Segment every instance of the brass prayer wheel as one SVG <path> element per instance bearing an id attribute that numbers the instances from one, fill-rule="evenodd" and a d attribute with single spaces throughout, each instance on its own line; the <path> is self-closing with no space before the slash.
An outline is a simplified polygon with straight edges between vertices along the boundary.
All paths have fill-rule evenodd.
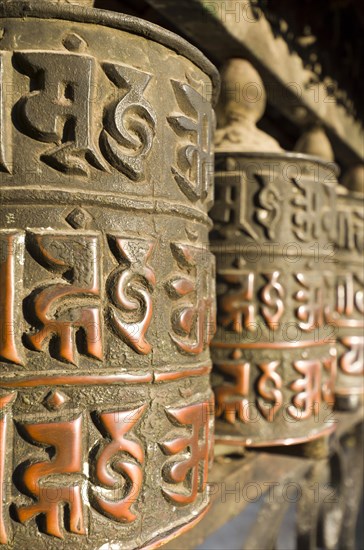
<path id="1" fill-rule="evenodd" d="M 199 51 L 174 34 L 136 18 L 80 6 L 38 1 L 3 1 L 1 5 L 0 98 L 0 184 L 1 204 L 0 307 L 1 329 L 0 354 L 0 546 L 17 549 L 42 548 L 154 548 L 196 523 L 209 507 L 206 483 L 213 438 L 213 400 L 210 384 L 211 365 L 209 347 L 215 320 L 214 258 L 206 248 L 211 223 L 206 213 L 212 204 L 214 115 L 212 107 L 218 86 L 218 73 Z"/>
<path id="2" fill-rule="evenodd" d="M 247 83 L 254 84 L 264 94 L 263 84 L 254 69 L 244 60 L 230 60 L 223 72 L 223 85 L 231 91 L 223 107 L 223 125 L 217 132 L 215 188 L 215 205 L 211 213 L 214 221 L 214 229 L 211 236 L 212 248 L 217 260 L 217 333 L 212 343 L 212 354 L 214 366 L 213 383 L 216 401 L 216 443 L 251 446 L 289 445 L 308 441 L 329 433 L 334 429 L 332 413 L 336 363 L 335 328 L 330 322 L 333 306 L 332 281 L 334 276 L 333 239 L 337 180 L 335 165 L 305 154 L 284 152 L 273 139 L 256 128 L 255 124 L 264 110 L 265 98 L 261 94 L 258 106 L 242 95 L 231 97 L 232 78 L 238 79 L 241 91 Z"/>
<path id="3" fill-rule="evenodd" d="M 337 409 L 349 409 L 356 408 L 363 399 L 364 385 L 363 375 L 364 371 L 364 226 L 364 178 L 363 167 L 359 166 L 350 170 L 343 182 L 346 186 L 339 186 L 337 196 L 337 226 L 336 249 L 337 275 L 335 289 L 335 302 L 334 317 L 337 328 L 338 372 L 335 392 Z"/>

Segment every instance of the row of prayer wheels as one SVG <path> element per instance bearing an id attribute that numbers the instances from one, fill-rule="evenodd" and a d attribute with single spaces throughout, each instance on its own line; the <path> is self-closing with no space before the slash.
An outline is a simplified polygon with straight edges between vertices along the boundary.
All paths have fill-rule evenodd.
<path id="1" fill-rule="evenodd" d="M 227 63 L 222 73 L 223 82 L 220 106 L 222 125 L 216 132 L 215 203 L 211 213 L 215 226 L 211 235 L 211 247 L 217 258 L 217 332 L 211 346 L 214 369 L 212 378 L 216 397 L 216 442 L 256 447 L 302 443 L 334 430 L 332 409 L 335 399 L 338 406 L 345 409 L 358 406 L 363 390 L 364 241 L 363 168 L 358 167 L 347 175 L 349 189 L 337 184 L 338 168 L 334 163 L 332 149 L 323 130 L 315 128 L 303 135 L 296 146 L 301 152 L 283 152 L 277 142 L 255 127 L 265 108 L 264 82 L 248 62 L 237 59 Z M 248 101 L 249 87 L 255 100 Z"/>
<path id="2" fill-rule="evenodd" d="M 363 349 L 363 210 L 360 166 L 348 174 L 346 188 L 337 184 L 338 171 L 333 161 L 309 155 L 317 137 L 305 136 L 300 152 L 288 153 L 255 125 L 265 110 L 264 86 L 251 64 L 239 59 L 230 60 L 223 69 L 217 131 L 213 109 L 219 93 L 219 73 L 199 51 L 176 35 L 133 17 L 97 10 L 76 1 L 6 0 L 1 3 L 0 98 L 0 331 L 0 547 L 24 550 L 29 548 L 132 549 L 158 547 L 194 525 L 209 509 L 207 478 L 215 441 L 236 446 L 290 445 L 320 437 L 334 430 L 332 411 L 335 399 L 342 408 L 357 407 L 362 393 Z M 254 100 L 245 92 L 253 82 L 259 94 Z M 319 129 L 319 144 L 329 148 Z M 217 145 L 214 171 L 213 139 Z"/>

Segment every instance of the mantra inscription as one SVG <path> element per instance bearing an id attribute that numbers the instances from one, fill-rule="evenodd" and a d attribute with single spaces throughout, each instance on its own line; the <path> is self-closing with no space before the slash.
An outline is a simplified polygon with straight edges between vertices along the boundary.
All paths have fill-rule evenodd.
<path id="1" fill-rule="evenodd" d="M 214 167 L 214 158 L 211 145 L 215 126 L 215 118 L 207 102 L 190 86 L 176 81 L 172 81 L 178 103 L 184 114 L 169 118 L 169 123 L 178 135 L 181 131 L 185 135 L 194 134 L 196 143 L 186 145 L 178 152 L 178 168 L 172 167 L 172 172 L 179 186 L 185 195 L 193 202 L 206 199 L 213 185 Z"/>
<path id="2" fill-rule="evenodd" d="M 204 201 L 210 194 L 213 182 L 213 155 L 211 142 L 215 121 L 211 104 L 187 83 L 170 80 L 170 93 L 175 95 L 176 109 L 182 108 L 183 115 L 166 114 L 165 119 L 161 120 L 146 97 L 153 79 L 153 75 L 130 66 L 97 59 L 85 52 L 41 51 L 0 51 L 0 170 L 12 174 L 13 170 L 12 120 L 16 120 L 16 129 L 24 135 L 46 145 L 44 152 L 40 154 L 39 160 L 55 170 L 76 177 L 90 178 L 92 170 L 109 174 L 113 168 L 135 182 L 146 180 L 145 167 L 153 148 L 158 124 L 164 125 L 168 119 L 172 130 L 179 136 L 183 134 L 180 150 L 176 155 L 176 167 L 172 167 L 172 172 L 180 189 L 191 202 Z M 29 90 L 12 105 L 9 91 L 14 71 L 25 77 Z M 70 40 L 64 40 L 65 50 L 69 47 Z"/>
<path id="3" fill-rule="evenodd" d="M 99 549 L 113 546 L 129 550 L 155 548 L 197 523 L 208 509 L 207 473 L 213 447 L 214 406 L 211 401 L 209 344 L 215 329 L 214 257 L 206 247 L 211 223 L 207 215 L 213 196 L 213 106 L 220 76 L 207 59 L 186 41 L 151 23 L 77 3 L 22 0 L 1 4 L 0 67 L 0 546 L 15 548 Z"/>
<path id="4" fill-rule="evenodd" d="M 117 334 L 131 344 L 134 350 L 143 355 L 151 353 L 152 347 L 146 339 L 146 333 L 150 324 L 153 313 L 153 304 L 151 294 L 156 284 L 155 273 L 148 263 L 155 246 L 154 242 L 140 239 L 132 241 L 114 236 L 113 241 L 116 257 L 121 265 L 126 264 L 124 268 L 117 268 L 110 276 L 109 292 L 114 306 L 110 306 L 110 314 L 112 321 L 112 325 Z M 129 314 L 130 318 L 129 324 L 126 320 Z"/>
<path id="5" fill-rule="evenodd" d="M 142 406 L 134 410 L 126 412 L 102 412 L 98 418 L 102 429 L 106 430 L 107 435 L 112 438 L 110 443 L 106 444 L 98 454 L 94 468 L 95 483 L 98 487 L 92 490 L 91 499 L 93 499 L 99 510 L 111 519 L 121 522 L 133 522 L 137 517 L 130 509 L 133 502 L 140 494 L 143 478 L 144 450 L 140 442 L 130 440 L 125 437 L 142 417 L 147 406 Z M 120 500 L 109 499 L 114 494 L 118 494 L 122 487 L 120 479 L 115 475 L 114 471 L 120 475 L 124 475 L 129 481 L 129 487 L 126 485 L 126 496 Z M 134 461 L 124 461 L 120 458 L 116 459 L 119 453 L 127 453 Z M 109 465 L 113 465 L 113 470 L 110 474 Z"/>
<path id="6" fill-rule="evenodd" d="M 229 359 L 223 361 L 215 359 L 216 371 L 224 374 L 228 382 L 215 387 L 217 415 L 233 425 L 237 419 L 245 424 L 251 422 L 251 406 L 255 405 L 260 415 L 269 422 L 273 422 L 277 414 L 285 405 L 287 416 L 297 420 L 304 420 L 318 414 L 321 403 L 333 401 L 333 390 L 336 374 L 336 356 L 332 355 L 334 347 L 327 358 L 292 361 L 292 371 L 301 376 L 289 384 L 290 396 L 288 405 L 283 372 L 287 367 L 287 361 L 280 359 L 268 361 L 246 361 L 242 359 L 242 350 L 259 350 L 270 349 L 273 356 L 292 346 L 296 348 L 319 345 L 323 346 L 335 343 L 335 333 L 336 329 L 328 303 L 330 297 L 324 292 L 326 275 L 319 272 L 289 274 L 279 271 L 261 273 L 230 268 L 218 270 L 218 323 L 226 331 L 218 334 L 213 346 L 217 349 L 233 350 Z M 328 371 L 328 380 L 322 380 L 322 371 Z M 239 337 L 239 345 L 234 351 L 237 341 Z M 253 384 L 256 396 L 251 392 Z M 291 289 L 290 295 L 286 289 Z"/>
<path id="7" fill-rule="evenodd" d="M 300 242 L 310 251 L 316 242 L 322 240 L 322 235 L 327 234 L 331 240 L 341 228 L 330 222 L 330 214 L 335 211 L 335 189 L 333 185 L 317 186 L 317 182 L 303 173 L 295 177 L 289 173 L 289 166 L 279 175 L 279 163 L 273 163 L 270 171 L 265 169 L 268 165 L 267 160 L 261 163 L 253 158 L 245 164 L 247 172 L 236 170 L 235 161 L 228 157 L 227 163 L 232 162 L 235 168 L 224 172 L 217 172 L 215 177 L 216 187 L 216 198 L 211 214 L 215 223 L 215 229 L 222 238 L 244 238 L 248 242 L 263 243 L 265 238 L 270 244 L 270 251 L 279 249 L 279 245 L 286 243 L 294 244 Z M 324 253 L 333 255 L 331 243 L 324 243 L 322 247 Z M 287 215 L 289 215 L 289 231 L 283 232 Z M 283 189 L 282 183 L 290 188 L 290 193 Z"/>
<path id="8" fill-rule="evenodd" d="M 96 360 L 96 366 L 105 356 L 103 340 L 105 322 L 113 332 L 138 354 L 147 355 L 151 353 L 152 346 L 147 339 L 147 332 L 153 316 L 153 291 L 157 284 L 155 273 L 150 263 L 156 243 L 152 240 L 126 238 L 108 234 L 109 251 L 120 264 L 109 275 L 101 273 L 102 234 L 90 231 L 37 231 L 20 232 L 0 230 L 0 244 L 1 248 L 0 267 L 5 283 L 0 288 L 1 334 L 0 359 L 25 367 L 22 358 L 24 343 L 32 350 L 49 354 L 60 361 L 78 366 L 80 354 Z M 169 335 L 180 352 L 195 355 L 201 354 L 207 347 L 215 331 L 215 308 L 213 276 L 214 271 L 212 255 L 204 249 L 193 246 L 173 243 L 171 247 L 171 254 L 181 270 L 181 276 L 174 276 L 166 288 L 166 296 L 170 296 L 172 331 Z M 31 269 L 24 260 L 25 250 L 49 275 L 45 282 L 24 297 L 27 321 L 35 328 L 23 335 L 16 320 L 20 321 L 22 309 L 14 299 L 15 288 L 22 296 L 25 290 L 19 288 L 18 280 L 24 270 Z M 102 301 L 104 292 L 109 299 L 104 320 Z M 180 305 L 176 310 L 174 302 Z"/>
<path id="9" fill-rule="evenodd" d="M 0 52 L 2 67 L 11 65 L 12 60 L 15 67 L 29 79 L 30 91 L 17 101 L 14 110 L 20 122 L 20 129 L 26 135 L 40 142 L 60 145 L 49 147 L 41 156 L 40 160 L 55 169 L 74 176 L 89 176 L 91 167 L 106 172 L 110 171 L 109 164 L 135 181 L 143 179 L 143 162 L 150 152 L 156 123 L 154 111 L 143 95 L 151 76 L 129 66 L 98 62 L 94 57 L 85 54 L 45 51 L 18 51 L 13 54 L 9 52 Z M 100 85 L 99 73 L 101 70 L 114 86 L 114 91 L 110 93 L 114 101 L 105 96 L 104 101 L 106 112 L 107 127 L 102 130 L 102 112 L 100 113 L 97 91 Z M 10 111 L 6 114 L 2 109 L 3 117 L 7 116 L 9 120 L 2 120 L 1 129 L 7 128 L 11 136 L 11 124 Z M 9 71 L 2 70 L 3 81 L 8 82 Z M 132 125 L 137 125 L 139 139 L 135 139 L 135 129 Z M 3 162 L 3 169 L 7 168 Z"/>
<path id="10" fill-rule="evenodd" d="M 219 270 L 218 277 L 222 284 L 226 283 L 232 285 L 234 289 L 228 293 L 223 293 L 219 301 L 219 320 L 222 326 L 229 328 L 230 327 L 237 333 L 242 333 L 244 329 L 252 332 L 256 331 L 257 315 L 256 307 L 253 300 L 256 292 L 256 274 L 253 272 L 246 272 L 242 270 Z M 264 276 L 266 282 L 260 291 L 262 303 L 261 313 L 269 328 L 273 330 L 277 330 L 281 318 L 285 310 L 284 302 L 285 292 L 280 280 L 280 272 L 276 271 L 272 273 L 265 273 Z"/>
<path id="11" fill-rule="evenodd" d="M 27 234 L 28 248 L 34 258 L 50 272 L 49 282 L 45 288 L 37 288 L 30 296 L 28 310 L 40 327 L 36 332 L 28 335 L 28 341 L 32 348 L 38 351 L 45 351 L 49 346 L 50 338 L 56 339 L 58 344 L 56 354 L 59 359 L 72 364 L 76 364 L 76 355 L 75 333 L 80 327 L 84 330 L 85 349 L 84 353 L 98 360 L 103 359 L 103 353 L 101 327 L 100 278 L 99 268 L 100 260 L 99 255 L 100 245 L 97 235 L 67 233 L 56 235 L 52 232 L 40 234 L 33 233 Z M 52 279 L 57 278 L 57 273 L 65 282 L 52 284 Z M 87 305 L 78 305 L 76 300 L 82 298 Z M 70 299 L 74 300 L 71 306 L 64 306 L 69 304 Z"/>
<path id="12" fill-rule="evenodd" d="M 158 491 L 166 505 L 203 507 L 211 448 L 214 406 L 211 400 L 179 404 L 181 397 L 175 385 L 172 395 L 175 406 L 161 406 L 165 427 L 152 448 L 160 449 L 152 469 L 148 468 L 150 430 L 142 425 L 160 421 L 144 388 L 177 384 L 176 380 L 200 380 L 204 395 L 209 395 L 208 375 L 210 371 L 208 361 L 200 363 L 199 356 L 206 351 L 215 326 L 215 304 L 213 283 L 214 263 L 212 255 L 201 246 L 166 241 L 164 247 L 170 267 L 169 276 L 158 279 L 155 268 L 158 241 L 154 238 L 125 237 L 118 233 L 77 229 L 57 231 L 30 229 L 26 231 L 0 230 L 0 269 L 6 283 L 0 286 L 2 378 L 0 384 L 0 544 L 8 544 L 21 525 L 27 529 L 36 525 L 40 533 L 63 540 L 74 536 L 89 537 L 93 534 L 94 513 L 119 526 L 135 525 L 141 521 L 141 505 L 152 475 L 159 476 Z M 148 371 L 141 372 L 140 362 L 155 353 L 148 333 L 162 298 L 171 324 L 164 327 L 165 337 L 173 351 L 168 372 L 155 372 L 150 360 Z M 111 374 L 107 359 L 108 347 L 113 339 L 127 346 L 129 355 L 139 359 L 126 371 L 119 357 L 117 371 Z M 81 212 L 73 211 L 65 217 L 69 223 L 76 226 Z M 19 414 L 23 404 L 32 403 L 31 414 Z M 135 405 L 127 408 L 123 400 L 131 401 L 127 391 L 136 397 Z M 12 473 L 17 492 L 10 492 L 8 480 Z M 34 367 L 34 355 L 42 354 L 42 361 Z M 97 388 L 99 384 L 106 394 L 100 399 Z M 14 448 L 24 449 L 19 455 L 10 455 Z M 187 356 L 199 364 L 184 364 Z M 123 399 L 112 394 L 119 391 L 125 391 Z M 46 360 L 47 369 L 38 371 Z M 88 404 L 81 404 L 89 393 Z M 14 388 L 17 392 L 11 393 L 5 388 Z M 58 371 L 61 363 L 67 370 Z"/>
<path id="13" fill-rule="evenodd" d="M 219 152 L 216 156 L 216 201 L 211 213 L 214 223 L 212 246 L 217 262 L 217 332 L 211 344 L 214 369 L 212 378 L 216 399 L 216 442 L 253 446 L 290 445 L 318 437 L 334 428 L 331 416 L 334 398 L 334 386 L 337 374 L 336 327 L 334 316 L 334 290 L 335 272 L 333 239 L 336 234 L 336 177 L 332 167 L 307 156 L 298 156 L 288 153 L 237 153 Z"/>
<path id="14" fill-rule="evenodd" d="M 338 315 L 337 325 L 339 330 L 338 341 L 343 351 L 339 359 L 339 367 L 343 374 L 348 375 L 364 375 L 364 338 L 363 334 L 364 324 L 363 320 L 364 310 L 364 281 L 362 275 L 359 273 L 344 273 L 338 274 L 336 284 L 336 304 L 335 311 Z"/>
<path id="15" fill-rule="evenodd" d="M 17 507 L 18 518 L 21 523 L 25 523 L 33 517 L 41 514 L 45 515 L 45 533 L 63 539 L 60 523 L 59 512 L 60 505 L 64 503 L 68 504 L 69 510 L 69 532 L 82 535 L 86 534 L 85 527 L 82 500 L 81 483 L 76 476 L 82 477 L 82 417 L 80 416 L 74 420 L 69 422 L 33 424 L 24 424 L 18 427 L 24 431 L 24 438 L 28 439 L 33 445 L 41 445 L 50 448 L 55 452 L 52 461 L 47 460 L 24 465 L 24 471 L 21 481 L 24 485 L 25 493 L 30 495 L 37 502 L 29 505 Z M 42 481 L 60 475 L 67 476 L 68 482 L 67 486 L 49 484 L 48 488 Z"/>
<path id="16" fill-rule="evenodd" d="M 30 504 L 18 504 L 15 500 L 14 507 L 17 521 L 25 525 L 33 518 L 42 517 L 41 532 L 64 540 L 67 533 L 78 535 L 87 535 L 89 503 L 93 509 L 115 523 L 127 524 L 135 522 L 138 518 L 135 506 L 144 491 L 145 475 L 145 447 L 135 434 L 135 430 L 147 413 L 148 405 L 141 405 L 137 409 L 81 412 L 71 420 L 45 422 L 41 423 L 15 422 L 17 435 L 34 447 L 43 449 L 30 454 L 27 461 L 17 466 L 16 484 Z M 194 502 L 198 495 L 205 491 L 212 436 L 211 429 L 213 402 L 208 401 L 173 409 L 165 408 L 165 415 L 170 421 L 174 436 L 167 442 L 160 441 L 160 446 L 164 453 L 171 456 L 161 468 L 162 494 L 179 506 L 185 506 Z M 3 497 L 3 491 L 9 484 L 5 482 L 5 448 L 10 446 L 13 438 L 8 435 L 11 407 L 16 398 L 16 393 L 0 396 L 0 447 L 1 451 L 0 474 L 0 490 Z M 8 544 L 10 533 L 8 512 L 3 507 L 3 498 L 0 502 L 0 544 Z M 90 430 L 90 423 L 94 425 L 104 437 L 97 440 L 87 456 L 85 436 Z M 60 415 L 65 402 L 63 393 L 59 389 L 49 398 Z"/>
<path id="17" fill-rule="evenodd" d="M 196 355 L 202 353 L 210 343 L 216 329 L 215 319 L 216 315 L 215 301 L 213 297 L 215 293 L 215 270 L 210 258 L 210 254 L 205 250 L 188 245 L 172 244 L 172 253 L 180 268 L 181 275 L 171 280 L 167 286 L 172 298 L 176 300 L 179 307 L 175 309 L 172 318 L 173 333 L 171 333 L 171 337 L 181 351 L 190 354 Z"/>
<path id="18" fill-rule="evenodd" d="M 277 360 L 253 364 L 245 361 L 236 361 L 215 362 L 216 369 L 227 376 L 228 382 L 217 386 L 215 390 L 216 402 L 216 416 L 234 425 L 237 420 L 243 423 L 256 423 L 257 415 L 252 411 L 255 405 L 262 418 L 273 423 L 279 411 L 295 421 L 318 417 L 320 406 L 324 403 L 333 403 L 334 387 L 336 376 L 336 355 L 332 354 L 322 360 L 300 360 L 293 362 L 293 368 L 299 377 L 289 385 L 292 396 L 290 402 L 285 403 L 285 399 L 283 371 L 283 361 Z M 257 368 L 259 373 L 254 383 L 256 390 L 256 397 L 251 390 L 253 380 L 252 367 Z M 322 370 L 328 371 L 328 377 L 323 384 Z"/>
<path id="19" fill-rule="evenodd" d="M 285 330 L 284 321 L 288 320 L 297 332 L 297 336 L 301 333 L 310 333 L 323 327 L 331 321 L 333 327 L 331 308 L 328 304 L 329 294 L 325 289 L 327 274 L 315 271 L 308 274 L 300 272 L 288 274 L 282 271 L 276 271 L 261 273 L 240 269 L 228 268 L 230 269 L 219 269 L 217 273 L 218 287 L 218 323 L 225 329 L 237 334 L 255 333 L 262 330 L 260 319 L 264 321 L 263 325 L 272 333 Z M 286 290 L 289 285 L 292 289 L 291 296 Z M 292 304 L 294 313 L 289 317 Z"/>
<path id="20" fill-rule="evenodd" d="M 338 378 L 336 390 L 338 405 L 341 409 L 354 408 L 358 405 L 358 398 L 364 394 L 364 318 L 364 262 L 363 258 L 364 248 L 364 227 L 363 194 L 352 192 L 341 188 L 338 192 L 337 236 L 336 241 L 338 265 L 335 286 L 335 296 L 334 319 L 337 329 L 338 367 Z"/>
<path id="21" fill-rule="evenodd" d="M 206 489 L 208 471 L 207 466 L 211 452 L 211 426 L 210 419 L 213 414 L 214 404 L 213 399 L 208 402 L 183 408 L 175 408 L 167 409 L 167 413 L 171 420 L 179 426 L 190 426 L 190 433 L 163 443 L 162 447 L 165 454 L 173 456 L 165 465 L 165 478 L 169 483 L 182 484 L 184 491 L 177 491 L 171 487 L 163 489 L 164 494 L 174 503 L 178 505 L 186 505 L 194 501 L 198 493 Z M 188 457 L 184 452 L 182 460 L 176 462 L 176 457 L 183 451 L 188 451 Z"/>

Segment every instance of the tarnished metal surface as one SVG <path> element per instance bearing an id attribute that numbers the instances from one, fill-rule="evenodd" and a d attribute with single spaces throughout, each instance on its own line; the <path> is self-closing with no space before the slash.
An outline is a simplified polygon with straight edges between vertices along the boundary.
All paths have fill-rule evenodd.
<path id="1" fill-rule="evenodd" d="M 364 196 L 363 192 L 348 190 L 340 186 L 337 197 L 337 230 L 336 245 L 337 275 L 335 289 L 336 296 L 334 317 L 337 327 L 338 373 L 336 388 L 336 395 L 337 407 L 343 409 L 357 407 L 364 394 L 364 318 L 364 202 Z"/>
<path id="2" fill-rule="evenodd" d="M 210 476 L 212 507 L 200 524 L 179 539 L 168 544 L 166 549 L 202 550 L 218 548 L 243 548 L 247 549 L 296 548 L 304 550 L 338 550 L 342 548 L 356 550 L 363 547 L 362 513 L 363 469 L 362 450 L 363 446 L 363 408 L 351 412 L 335 412 L 337 427 L 324 454 L 314 457 L 303 457 L 301 445 L 284 448 L 272 448 L 265 450 L 250 449 L 243 457 L 235 452 L 227 456 L 216 458 Z"/>
<path id="3" fill-rule="evenodd" d="M 212 161 L 211 138 L 215 122 L 209 97 L 218 78 L 213 68 L 192 46 L 159 28 L 128 17 L 72 6 L 59 6 L 38 2 L 5 2 L 1 4 L 0 97 L 1 284 L 0 289 L 1 330 L 0 355 L 0 544 L 10 548 L 110 548 L 153 547 L 196 521 L 207 508 L 206 476 L 211 450 L 213 421 L 209 375 L 211 367 L 208 346 L 214 327 L 214 262 L 206 247 L 210 224 L 207 213 L 212 201 Z"/>
<path id="4" fill-rule="evenodd" d="M 335 405 L 338 410 L 354 409 L 358 407 L 363 397 L 364 387 L 364 266 L 364 166 L 360 164 L 351 167 L 342 177 L 343 185 L 337 186 L 337 214 L 332 220 L 335 227 L 334 233 L 336 271 L 334 281 L 334 304 L 331 323 L 335 328 L 338 356 L 338 370 L 335 394 Z M 295 147 L 297 151 L 313 154 L 328 161 L 334 161 L 334 154 L 330 143 L 322 128 L 314 126 L 302 135 Z"/>
<path id="5" fill-rule="evenodd" d="M 216 441 L 256 446 L 299 443 L 319 436 L 333 429 L 331 412 L 336 369 L 335 330 L 330 323 L 333 299 L 330 291 L 334 275 L 333 248 L 329 244 L 334 227 L 336 175 L 331 167 L 311 157 L 291 154 L 244 154 L 218 153 L 216 161 L 216 199 L 212 214 L 215 224 L 212 245 L 217 261 L 218 331 L 213 343 L 214 381 L 217 410 Z"/>
<path id="6" fill-rule="evenodd" d="M 266 107 L 266 94 L 259 74 L 245 59 L 230 59 L 222 71 L 222 93 L 218 113 L 215 204 L 212 213 L 214 228 L 212 235 L 212 248 L 217 258 L 218 331 L 212 343 L 214 368 L 213 383 L 215 389 L 217 414 L 216 439 L 219 443 L 253 446 L 288 445 L 309 441 L 332 430 L 333 392 L 337 366 L 334 327 L 330 325 L 333 307 L 334 253 L 333 243 L 336 211 L 336 165 L 308 155 L 283 152 L 276 141 L 256 127 Z"/>

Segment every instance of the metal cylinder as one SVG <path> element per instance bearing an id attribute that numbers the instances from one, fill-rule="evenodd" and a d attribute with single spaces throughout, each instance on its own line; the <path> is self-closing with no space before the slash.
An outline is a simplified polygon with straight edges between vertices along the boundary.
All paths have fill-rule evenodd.
<path id="1" fill-rule="evenodd" d="M 331 293 L 334 268 L 333 232 L 335 228 L 336 170 L 334 165 L 307 155 L 281 152 L 259 153 L 240 153 L 235 151 L 216 153 L 216 199 L 212 214 L 215 223 L 212 238 L 212 249 L 217 258 L 218 330 L 212 345 L 214 372 L 213 381 L 217 406 L 216 442 L 248 446 L 287 445 L 309 441 L 333 430 L 332 406 L 336 367 L 335 328 L 331 323 L 333 299 Z"/>
<path id="2" fill-rule="evenodd" d="M 364 323 L 363 319 L 364 309 L 364 196 L 362 188 L 348 189 L 339 185 L 337 196 L 337 228 L 336 249 L 337 275 L 335 289 L 335 299 L 334 319 L 337 327 L 338 373 L 335 392 L 337 408 L 346 410 L 356 408 L 363 399 L 364 385 L 363 381 L 364 367 Z M 363 168 L 359 177 L 363 186 Z"/>
<path id="3" fill-rule="evenodd" d="M 1 339 L 0 344 L 0 544 L 14 549 L 41 548 L 153 548 L 198 522 L 208 507 L 206 480 L 213 435 L 212 396 L 209 379 L 211 367 L 208 345 L 214 326 L 214 262 L 206 247 L 211 222 L 206 214 L 212 203 L 213 161 L 211 142 L 214 126 L 213 104 L 219 77 L 212 65 L 194 47 L 168 31 L 128 16 L 39 1 L 1 3 L 0 100 L 1 285 L 0 290 Z"/>

